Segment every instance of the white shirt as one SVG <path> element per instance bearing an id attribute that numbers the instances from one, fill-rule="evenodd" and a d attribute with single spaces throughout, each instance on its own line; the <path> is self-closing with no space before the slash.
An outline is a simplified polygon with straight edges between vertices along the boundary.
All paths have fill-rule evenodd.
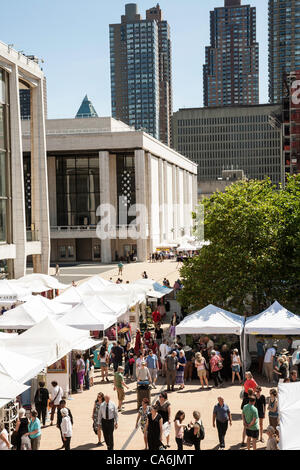
<path id="1" fill-rule="evenodd" d="M 269 348 L 266 352 L 265 354 L 264 361 L 266 363 L 271 363 L 273 359 L 272 357 L 276 355 L 276 350 L 272 347 L 273 348 Z"/>
<path id="2" fill-rule="evenodd" d="M 108 409 L 108 419 L 110 420 L 114 419 L 114 424 L 117 424 L 118 422 L 118 413 L 117 408 L 114 402 L 110 401 L 109 400 Z M 106 419 L 106 410 L 107 404 L 105 400 L 100 406 L 99 410 L 98 419 L 98 424 L 101 424 L 102 419 Z"/>
<path id="3" fill-rule="evenodd" d="M 51 394 L 51 398 L 54 402 L 54 405 L 59 405 L 60 401 L 62 400 L 63 396 L 64 393 L 62 388 L 58 385 L 56 387 L 52 387 Z M 57 395 L 57 399 L 56 397 Z"/>
<path id="4" fill-rule="evenodd" d="M 166 356 L 167 356 L 171 349 L 167 344 L 163 343 L 162 343 L 159 348 L 161 356 L 161 359 L 164 360 L 165 360 Z"/>
<path id="5" fill-rule="evenodd" d="M 64 416 L 66 417 L 63 417 L 61 425 L 61 431 L 64 437 L 72 437 L 72 426 L 71 421 L 69 416 Z"/>
<path id="6" fill-rule="evenodd" d="M 0 450 L 9 450 L 6 443 L 1 439 L 0 440 Z M 1 433 L 0 434 L 2 436 L 6 438 L 7 441 L 8 439 L 8 434 L 6 430 L 7 429 L 3 429 Z"/>

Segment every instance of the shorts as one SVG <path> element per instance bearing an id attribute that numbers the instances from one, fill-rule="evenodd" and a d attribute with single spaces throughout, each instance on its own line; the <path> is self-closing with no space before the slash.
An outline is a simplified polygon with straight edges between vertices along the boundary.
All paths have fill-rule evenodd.
<path id="1" fill-rule="evenodd" d="M 259 430 L 254 430 L 246 429 L 246 433 L 247 437 L 252 437 L 250 438 L 258 439 L 259 437 Z"/>
<path id="2" fill-rule="evenodd" d="M 117 389 L 118 400 L 120 401 L 123 401 L 125 398 L 125 393 L 124 389 L 118 388 Z"/>
<path id="3" fill-rule="evenodd" d="M 233 365 L 232 368 L 232 372 L 239 373 L 240 373 L 240 366 L 238 365 Z"/>
<path id="4" fill-rule="evenodd" d="M 206 373 L 206 369 L 201 369 L 203 370 L 197 370 L 198 377 L 201 378 L 205 378 L 207 374 Z"/>
<path id="5" fill-rule="evenodd" d="M 100 368 L 107 368 L 108 366 L 109 365 L 105 362 L 100 362 Z"/>
<path id="6" fill-rule="evenodd" d="M 153 380 L 157 379 L 157 369 L 152 369 L 150 368 L 149 370 L 152 381 L 155 381 Z"/>

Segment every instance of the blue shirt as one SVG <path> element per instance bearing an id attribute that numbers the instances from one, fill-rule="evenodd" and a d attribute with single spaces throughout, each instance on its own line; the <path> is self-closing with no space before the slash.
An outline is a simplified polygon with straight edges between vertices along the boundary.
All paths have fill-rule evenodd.
<path id="1" fill-rule="evenodd" d="M 221 407 L 219 403 L 214 407 L 214 411 L 213 412 L 216 416 L 217 421 L 224 423 L 229 420 L 229 416 L 230 410 L 228 406 L 224 403 L 223 407 L 222 405 Z"/>
<path id="2" fill-rule="evenodd" d="M 31 438 L 29 439 L 34 439 L 40 436 L 41 436 L 41 424 L 39 419 L 37 418 L 35 418 L 35 421 L 30 420 L 29 424 L 28 425 L 28 432 L 30 433 L 37 430 L 39 431 L 36 434 L 28 436 Z"/>
<path id="3" fill-rule="evenodd" d="M 154 354 L 151 355 L 153 356 L 148 355 L 146 360 L 147 362 L 147 367 L 150 369 L 157 369 L 157 362 L 158 360 L 156 355 Z"/>
<path id="4" fill-rule="evenodd" d="M 265 353 L 264 349 L 264 345 L 261 341 L 257 342 L 257 351 L 258 357 L 264 357 Z"/>
<path id="5" fill-rule="evenodd" d="M 186 364 L 186 358 L 184 357 L 179 357 L 178 360 L 179 364 Z M 184 367 L 180 365 L 179 366 L 178 371 L 182 372 L 184 371 Z"/>

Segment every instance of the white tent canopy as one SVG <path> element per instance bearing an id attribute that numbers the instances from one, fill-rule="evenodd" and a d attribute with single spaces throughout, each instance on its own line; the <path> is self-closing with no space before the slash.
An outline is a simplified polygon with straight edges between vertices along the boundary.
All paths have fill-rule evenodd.
<path id="1" fill-rule="evenodd" d="M 4 340 L 14 338 L 12 337 L 17 337 L 18 335 L 18 333 L 6 333 L 0 332 L 0 340 Z"/>
<path id="2" fill-rule="evenodd" d="M 9 281 L 29 289 L 35 293 L 39 293 L 54 289 L 57 290 L 62 290 L 66 289 L 71 286 L 60 283 L 55 277 L 43 274 L 38 273 L 34 273 L 25 276 L 13 281 Z"/>
<path id="3" fill-rule="evenodd" d="M 176 335 L 191 334 L 235 334 L 240 336 L 242 334 L 244 322 L 244 318 L 212 305 L 208 305 L 207 307 L 197 312 L 186 317 L 176 328 Z"/>
<path id="4" fill-rule="evenodd" d="M 172 292 L 174 290 L 172 289 L 160 284 L 155 281 L 151 279 L 141 279 L 132 283 L 131 285 L 142 286 L 140 287 L 146 288 L 145 289 L 147 296 L 156 298 L 160 298 Z"/>
<path id="5" fill-rule="evenodd" d="M 300 317 L 290 312 L 276 301 L 273 305 L 261 313 L 253 317 L 247 319 L 245 326 L 245 334 L 260 335 L 300 335 Z"/>
<path id="6" fill-rule="evenodd" d="M 104 331 L 113 325 L 116 324 L 119 318 L 127 312 L 127 305 L 120 306 L 117 308 L 112 307 L 109 303 L 105 302 L 100 296 L 92 296 L 76 306 L 70 311 L 60 318 L 59 323 L 86 330 Z"/>
<path id="7" fill-rule="evenodd" d="M 82 302 L 86 296 L 80 293 L 77 289 L 77 288 L 72 286 L 64 292 L 51 301 L 55 304 L 58 303 L 74 305 L 78 304 Z"/>
<path id="8" fill-rule="evenodd" d="M 93 276 L 86 281 L 79 285 L 76 289 L 81 295 L 93 295 L 99 293 L 102 289 L 113 285 L 113 283 L 104 279 L 99 276 Z"/>
<path id="9" fill-rule="evenodd" d="M 31 379 L 37 375 L 44 368 L 44 364 L 42 360 L 33 358 L 26 357 L 25 355 L 15 352 L 14 348 L 6 348 L 10 340 L 0 343 L 0 372 L 8 375 L 17 381 L 21 382 L 25 382 Z"/>
<path id="10" fill-rule="evenodd" d="M 0 329 L 15 329 L 26 330 L 37 324 L 49 316 L 55 318 L 57 314 L 67 312 L 72 306 L 55 303 L 41 296 L 32 296 L 29 301 L 15 308 L 4 313 L 0 318 Z"/>
<path id="11" fill-rule="evenodd" d="M 50 366 L 67 354 L 72 350 L 81 350 L 91 348 L 100 343 L 92 340 L 88 331 L 81 330 L 63 325 L 56 320 L 48 317 L 19 336 L 10 340 L 5 340 L 0 343 L 8 350 L 42 361 L 44 365 Z M 83 348 L 83 344 L 88 347 Z"/>
<path id="12" fill-rule="evenodd" d="M 300 435 L 299 431 L 300 415 L 300 382 L 294 383 L 279 384 L 278 388 L 279 394 L 279 405 L 280 427 L 280 441 L 279 446 L 281 450 L 300 450 Z"/>
<path id="13" fill-rule="evenodd" d="M 0 305 L 10 304 L 15 303 L 19 301 L 24 301 L 28 299 L 32 291 L 29 289 L 19 285 L 14 281 L 4 280 L 0 280 Z"/>
<path id="14" fill-rule="evenodd" d="M 29 388 L 29 386 L 25 385 L 22 384 L 16 381 L 7 375 L 0 372 L 0 409 L 5 406 L 5 405 L 11 401 L 15 400 L 15 398 Z"/>

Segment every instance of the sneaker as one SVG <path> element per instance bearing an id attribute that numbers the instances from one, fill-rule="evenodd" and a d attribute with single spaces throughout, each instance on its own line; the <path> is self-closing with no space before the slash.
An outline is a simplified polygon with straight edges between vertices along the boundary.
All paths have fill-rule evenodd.
<path id="1" fill-rule="evenodd" d="M 246 443 L 242 442 L 241 445 L 241 447 L 246 447 L 248 445 Z"/>
<path id="2" fill-rule="evenodd" d="M 98 446 L 103 446 L 103 443 L 102 442 L 98 442 L 97 445 Z"/>
<path id="3" fill-rule="evenodd" d="M 106 381 L 109 382 L 109 380 L 110 379 L 106 378 Z"/>

